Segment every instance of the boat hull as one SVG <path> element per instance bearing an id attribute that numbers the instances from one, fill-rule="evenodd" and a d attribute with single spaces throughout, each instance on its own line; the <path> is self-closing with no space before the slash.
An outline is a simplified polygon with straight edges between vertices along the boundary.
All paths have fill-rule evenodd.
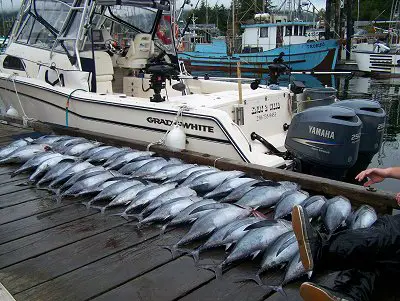
<path id="1" fill-rule="evenodd" d="M 182 52 L 178 54 L 178 58 L 185 63 L 186 68 L 190 71 L 205 71 L 216 70 L 231 73 L 236 73 L 237 63 L 240 62 L 242 72 L 249 72 L 265 73 L 269 64 L 273 63 L 273 60 L 279 57 L 280 53 L 284 53 L 283 58 L 284 62 L 290 66 L 293 71 L 320 70 L 334 70 L 336 63 L 338 52 L 338 44 L 337 40 L 322 41 L 299 44 L 276 48 L 272 50 L 256 53 L 237 54 L 229 56 L 224 53 L 190 52 Z"/>
<path id="2" fill-rule="evenodd" d="M 356 60 L 359 71 L 382 75 L 391 76 L 391 75 L 398 76 L 400 75 L 400 54 L 384 53 L 377 53 L 369 51 L 354 51 L 356 55 Z"/>

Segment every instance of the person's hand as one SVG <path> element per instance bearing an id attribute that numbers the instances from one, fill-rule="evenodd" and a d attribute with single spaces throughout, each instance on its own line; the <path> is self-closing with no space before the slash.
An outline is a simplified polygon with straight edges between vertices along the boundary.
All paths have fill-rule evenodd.
<path id="1" fill-rule="evenodd" d="M 400 191 L 398 194 L 397 192 L 396 199 L 396 200 L 399 206 L 400 206 Z"/>
<path id="2" fill-rule="evenodd" d="M 377 168 L 373 168 L 362 171 L 354 178 L 360 182 L 367 177 L 369 180 L 365 183 L 364 184 L 365 187 L 369 186 L 372 184 L 382 182 L 388 175 L 387 176 L 387 171 L 386 169 Z"/>

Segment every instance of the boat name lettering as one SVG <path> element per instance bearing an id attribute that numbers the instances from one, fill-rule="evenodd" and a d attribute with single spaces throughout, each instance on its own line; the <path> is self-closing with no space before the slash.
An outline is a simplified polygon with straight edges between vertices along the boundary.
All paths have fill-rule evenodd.
<path id="1" fill-rule="evenodd" d="M 201 131 L 205 132 L 214 133 L 214 128 L 215 127 L 206 125 L 198 124 L 187 122 L 181 123 L 183 122 L 178 122 L 178 124 L 183 126 L 185 129 L 189 129 L 197 131 Z M 162 124 L 167 126 L 171 126 L 173 124 L 173 120 L 150 117 L 147 117 L 147 122 L 157 124 Z"/>
<path id="2" fill-rule="evenodd" d="M 275 110 L 279 110 L 280 108 L 280 103 L 278 102 L 274 103 L 271 103 L 267 105 L 262 105 L 251 107 L 251 113 L 252 115 L 256 114 L 260 114 L 266 112 Z"/>
<path id="3" fill-rule="evenodd" d="M 307 47 L 310 48 L 317 48 L 324 47 L 325 45 L 325 43 L 324 42 L 321 42 L 317 43 L 311 43 L 307 44 Z"/>
<path id="4" fill-rule="evenodd" d="M 318 128 L 313 126 L 309 126 L 309 133 L 326 138 L 333 139 L 335 139 L 335 133 L 336 132 L 325 129 Z"/>

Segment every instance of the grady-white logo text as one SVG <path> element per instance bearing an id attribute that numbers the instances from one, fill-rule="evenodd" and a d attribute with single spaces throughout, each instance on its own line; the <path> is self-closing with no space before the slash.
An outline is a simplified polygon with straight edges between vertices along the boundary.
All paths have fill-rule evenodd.
<path id="1" fill-rule="evenodd" d="M 335 135 L 334 131 L 330 131 L 325 129 L 321 129 L 313 126 L 309 126 L 309 133 L 326 138 L 333 139 L 335 139 Z"/>
<path id="2" fill-rule="evenodd" d="M 200 124 L 196 124 L 188 122 L 178 122 L 178 124 L 183 126 L 185 129 L 189 129 L 197 131 L 201 131 L 205 132 L 214 133 L 214 127 L 212 126 L 204 125 Z M 147 122 L 157 124 L 163 124 L 167 126 L 171 126 L 173 124 L 173 120 L 150 117 L 147 117 Z"/>

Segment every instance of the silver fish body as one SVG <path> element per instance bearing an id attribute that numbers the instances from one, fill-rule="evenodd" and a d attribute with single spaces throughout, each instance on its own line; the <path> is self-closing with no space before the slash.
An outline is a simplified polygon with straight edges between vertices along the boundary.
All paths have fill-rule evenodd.
<path id="1" fill-rule="evenodd" d="M 187 234 L 180 239 L 175 246 L 186 244 L 192 241 L 206 236 L 213 233 L 213 232 L 231 222 L 237 219 L 240 219 L 248 216 L 251 212 L 250 210 L 241 208 L 236 206 L 231 205 L 224 208 L 213 210 L 207 214 L 197 219 Z"/>
<path id="2" fill-rule="evenodd" d="M 71 137 L 71 138 L 64 140 L 60 140 L 60 141 L 53 144 L 53 149 L 57 151 L 63 152 L 63 150 L 68 148 L 68 146 L 76 145 L 84 142 L 88 142 L 88 140 L 84 138 L 80 137 Z"/>
<path id="3" fill-rule="evenodd" d="M 112 148 L 112 146 L 105 145 L 101 145 L 94 148 L 92 148 L 82 153 L 80 156 L 83 160 L 87 160 L 88 158 L 92 156 L 96 153 L 102 151 L 102 150 Z"/>
<path id="4" fill-rule="evenodd" d="M 192 204 L 200 200 L 198 197 L 182 197 L 174 199 L 167 203 L 159 207 L 150 215 L 139 222 L 139 226 L 140 225 L 157 222 L 162 222 L 174 218 L 178 213 L 186 208 Z"/>
<path id="5" fill-rule="evenodd" d="M 265 226 L 258 228 L 249 230 L 237 243 L 232 251 L 229 255 L 223 262 L 221 265 L 226 265 L 238 260 L 246 258 L 252 256 L 253 258 L 263 251 L 273 243 L 278 237 L 284 233 L 292 230 L 291 223 L 284 220 L 270 220 L 260 222 L 266 224 Z"/>
<path id="6" fill-rule="evenodd" d="M 51 145 L 66 138 L 68 136 L 50 135 L 45 135 L 33 140 L 32 143 L 33 144 L 47 144 Z"/>
<path id="7" fill-rule="evenodd" d="M 235 178 L 227 180 L 218 186 L 213 190 L 205 194 L 204 197 L 209 198 L 220 198 L 224 197 L 228 195 L 236 188 L 246 183 L 255 183 L 258 181 L 251 178 Z"/>
<path id="8" fill-rule="evenodd" d="M 295 255 L 289 263 L 286 270 L 284 279 L 281 285 L 282 286 L 307 274 L 302 263 L 300 259 L 300 255 L 301 254 L 297 253 Z"/>
<path id="9" fill-rule="evenodd" d="M 75 164 L 74 164 L 61 175 L 55 179 L 49 184 L 49 188 L 53 188 L 58 185 L 64 183 L 73 176 L 78 173 L 84 170 L 86 170 L 92 167 L 94 167 L 91 163 L 87 162 L 79 162 Z"/>
<path id="10" fill-rule="evenodd" d="M 113 178 L 117 175 L 116 174 L 110 171 L 104 171 L 100 173 L 86 178 L 82 180 L 80 180 L 75 183 L 67 190 L 62 194 L 62 197 L 77 194 L 83 190 L 95 185 L 98 184 L 102 183 L 109 179 Z"/>
<path id="11" fill-rule="evenodd" d="M 104 172 L 105 170 L 103 167 L 99 166 L 94 166 L 81 171 L 76 173 L 70 178 L 61 186 L 60 186 L 59 190 L 62 191 L 67 189 L 77 182 L 88 177 L 99 174 Z"/>
<path id="12" fill-rule="evenodd" d="M 155 184 L 151 184 L 145 185 L 141 183 L 132 186 L 122 192 L 115 197 L 107 206 L 108 207 L 123 205 L 128 205 L 137 195 L 139 193 L 142 191 L 151 187 L 158 186 Z"/>
<path id="13" fill-rule="evenodd" d="M 150 204 L 143 210 L 142 215 L 146 215 L 159 207 L 173 199 L 175 199 L 181 197 L 190 197 L 198 195 L 195 191 L 189 188 L 185 187 L 180 187 L 178 188 L 172 189 L 164 192 L 150 202 Z"/>
<path id="14" fill-rule="evenodd" d="M 377 215 L 375 209 L 368 205 L 361 205 L 355 212 L 350 215 L 347 223 L 350 229 L 354 230 L 356 229 L 367 228 L 371 226 L 377 219 Z"/>
<path id="15" fill-rule="evenodd" d="M 278 237 L 275 241 L 265 252 L 261 261 L 261 265 L 260 269 L 257 274 L 259 274 L 269 269 L 276 267 L 281 266 L 291 261 L 294 256 L 299 252 L 298 244 L 295 236 L 293 230 L 285 233 Z"/>
<path id="16" fill-rule="evenodd" d="M 60 176 L 72 166 L 75 162 L 76 161 L 61 161 L 50 169 L 42 178 L 37 184 L 39 186 L 46 182 L 52 181 Z"/>
<path id="17" fill-rule="evenodd" d="M 273 206 L 277 203 L 284 193 L 291 190 L 295 187 L 297 188 L 297 185 L 290 186 L 284 185 L 280 183 L 266 181 L 264 182 L 256 183 L 254 189 L 252 189 L 245 194 L 244 194 L 242 198 L 236 202 L 236 204 L 253 208 L 257 209 L 258 208 L 267 208 Z"/>
<path id="18" fill-rule="evenodd" d="M 43 152 L 50 151 L 51 149 L 52 148 L 48 145 L 44 144 L 32 144 L 20 147 L 14 151 L 7 155 L 7 156 L 0 160 L 0 164 L 13 163 L 24 163 L 35 156 L 37 154 Z"/>
<path id="19" fill-rule="evenodd" d="M 124 166 L 124 165 L 132 162 L 150 158 L 156 153 L 149 151 L 138 151 L 134 152 L 132 151 L 125 154 L 120 155 L 115 159 L 107 163 L 107 162 L 102 166 L 106 167 L 108 169 L 112 169 L 117 170 Z"/>
<path id="20" fill-rule="evenodd" d="M 172 164 L 174 165 L 165 166 L 159 170 L 154 174 L 145 176 L 145 179 L 152 180 L 165 181 L 163 180 L 169 179 L 175 176 L 181 172 L 185 170 L 195 166 L 194 164 Z"/>
<path id="21" fill-rule="evenodd" d="M 219 185 L 225 181 L 233 178 L 237 178 L 245 174 L 241 171 L 220 171 L 220 172 L 209 174 L 207 174 L 200 176 L 194 180 L 189 184 L 188 183 L 188 187 L 193 189 L 197 191 L 198 192 L 208 192 L 214 189 Z"/>
<path id="22" fill-rule="evenodd" d="M 215 173 L 221 171 L 217 169 L 211 167 L 206 169 L 197 170 L 190 174 L 180 185 L 182 187 L 187 186 L 192 182 L 199 177 L 203 175 Z"/>
<path id="23" fill-rule="evenodd" d="M 193 166 L 183 170 L 174 176 L 173 176 L 166 180 L 165 181 L 164 183 L 173 182 L 175 182 L 179 184 L 186 180 L 191 174 L 197 171 L 215 169 L 213 168 L 208 166 L 204 166 L 200 165 L 201 166 L 195 165 Z"/>
<path id="24" fill-rule="evenodd" d="M 76 160 L 76 158 L 67 156 L 54 156 L 56 157 L 49 158 L 40 164 L 36 169 L 34 173 L 33 172 L 29 178 L 30 183 L 31 182 L 36 182 L 40 176 L 41 176 L 48 171 L 53 167 L 62 161 L 67 161 L 72 162 Z"/>
<path id="25" fill-rule="evenodd" d="M 133 173 L 146 164 L 153 161 L 157 161 L 162 160 L 160 161 L 165 161 L 165 159 L 158 157 L 153 157 L 149 158 L 132 162 L 129 163 L 118 169 L 118 172 L 128 175 Z"/>
<path id="26" fill-rule="evenodd" d="M 115 160 L 120 157 L 129 153 L 133 153 L 134 151 L 134 150 L 128 147 L 126 147 L 119 149 L 122 150 L 113 154 L 113 155 L 106 159 L 107 160 L 103 163 L 103 167 L 106 167 Z"/>
<path id="27" fill-rule="evenodd" d="M 29 139 L 28 141 L 25 137 L 24 139 L 20 139 L 15 141 L 0 149 L 0 159 L 2 159 L 4 158 L 19 148 L 26 146 L 31 143 Z"/>
<path id="28" fill-rule="evenodd" d="M 98 151 L 100 152 L 97 152 L 87 159 L 88 162 L 93 163 L 100 163 L 105 161 L 110 157 L 116 153 L 124 152 L 126 150 L 115 147 L 110 147 L 112 148 L 108 148 Z"/>
<path id="29" fill-rule="evenodd" d="M 16 175 L 33 169 L 37 168 L 40 164 L 49 159 L 55 157 L 60 157 L 63 155 L 58 153 L 57 153 L 49 151 L 50 152 L 46 152 L 40 153 L 36 155 L 24 163 L 22 166 L 12 173 L 12 175 Z"/>
<path id="30" fill-rule="evenodd" d="M 230 193 L 225 197 L 224 197 L 219 201 L 224 202 L 231 202 L 240 200 L 245 194 L 256 187 L 255 184 L 259 182 L 261 182 L 257 180 L 254 180 L 254 182 L 251 182 L 245 183 L 241 185 L 236 188 Z"/>
<path id="31" fill-rule="evenodd" d="M 168 166 L 175 163 L 171 163 L 171 162 L 164 159 L 160 159 L 158 160 L 154 160 L 149 162 L 142 166 L 133 173 L 132 174 L 133 177 L 143 177 L 152 174 L 156 172 L 165 166 Z"/>
<path id="32" fill-rule="evenodd" d="M 335 197 L 327 200 L 321 210 L 321 218 L 325 227 L 329 234 L 333 233 L 333 232 L 345 222 L 351 212 L 351 206 L 350 202 L 347 198 L 340 196 Z"/>
<path id="33" fill-rule="evenodd" d="M 316 195 L 308 198 L 303 202 L 301 204 L 307 214 L 308 218 L 315 218 L 319 216 L 321 212 L 321 210 L 323 206 L 326 202 L 326 198 L 324 196 Z"/>
<path id="34" fill-rule="evenodd" d="M 120 180 L 113 184 L 109 186 L 98 194 L 97 196 L 92 199 L 91 203 L 93 203 L 99 201 L 110 200 L 114 198 L 121 193 L 131 187 L 138 184 L 141 184 L 141 182 L 136 180 L 130 180 L 126 179 L 128 180 Z"/>
<path id="35" fill-rule="evenodd" d="M 83 142 L 75 145 L 70 146 L 65 149 L 63 153 L 66 155 L 75 156 L 79 156 L 86 151 L 95 147 L 99 145 L 98 143 L 87 142 Z"/>
<path id="36" fill-rule="evenodd" d="M 274 219 L 277 219 L 285 217 L 290 214 L 291 214 L 292 210 L 295 205 L 299 205 L 306 200 L 309 196 L 308 192 L 302 191 L 290 191 L 285 193 L 276 205 L 275 207 L 274 214 Z"/>
<path id="37" fill-rule="evenodd" d="M 135 210 L 146 206 L 153 200 L 163 193 L 170 190 L 175 188 L 176 184 L 177 183 L 169 183 L 167 184 L 163 184 L 146 189 L 137 194 L 136 196 L 128 206 L 124 212 L 126 213 L 132 210 Z"/>

